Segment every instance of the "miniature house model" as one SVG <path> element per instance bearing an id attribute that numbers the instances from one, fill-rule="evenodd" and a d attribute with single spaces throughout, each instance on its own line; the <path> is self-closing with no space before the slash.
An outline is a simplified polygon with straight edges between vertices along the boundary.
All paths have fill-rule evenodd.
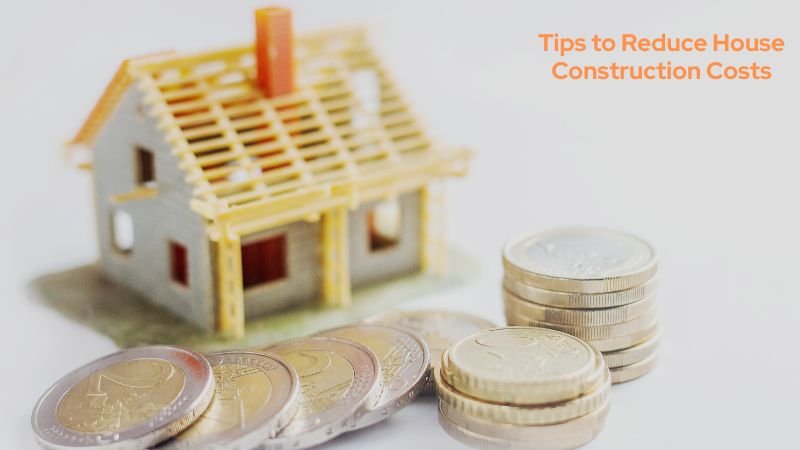
<path id="1" fill-rule="evenodd" d="M 339 29 L 293 38 L 290 11 L 269 7 L 256 11 L 256 43 L 252 45 L 194 54 L 167 53 L 124 61 L 72 143 L 89 152 L 93 174 L 102 271 L 109 277 L 199 327 L 242 336 L 246 319 L 298 303 L 318 300 L 330 305 L 348 305 L 352 288 L 436 266 L 443 256 L 438 179 L 466 172 L 467 151 L 435 145 L 424 132 L 366 42 L 361 29 Z"/>

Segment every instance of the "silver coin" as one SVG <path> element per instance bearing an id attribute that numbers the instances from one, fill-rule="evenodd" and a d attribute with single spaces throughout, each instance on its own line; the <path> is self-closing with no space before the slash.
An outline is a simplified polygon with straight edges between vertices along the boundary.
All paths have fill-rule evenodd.
<path id="1" fill-rule="evenodd" d="M 318 445 L 355 428 L 358 417 L 377 402 L 382 386 L 380 364 L 374 352 L 361 344 L 337 338 L 316 336 L 300 338 L 276 344 L 264 350 L 280 356 L 295 368 L 300 378 L 300 408 L 288 426 L 273 440 L 267 444 L 267 448 L 286 449 L 306 448 Z"/>
<path id="2" fill-rule="evenodd" d="M 655 275 L 657 268 L 657 256 L 653 247 L 637 237 L 621 232 L 598 228 L 558 228 L 541 232 L 523 234 L 510 240 L 504 247 L 503 258 L 506 276 L 518 282 L 546 290 L 576 293 L 600 293 L 620 291 L 641 285 Z"/>
<path id="3" fill-rule="evenodd" d="M 625 336 L 603 339 L 599 339 L 587 341 L 591 345 L 599 351 L 604 352 L 612 352 L 631 347 L 646 341 L 658 334 L 658 321 L 654 321 L 640 330 Z"/>
<path id="4" fill-rule="evenodd" d="M 393 325 L 408 329 L 422 336 L 428 346 L 430 353 L 430 365 L 434 370 L 440 366 L 442 354 L 449 346 L 465 337 L 482 330 L 497 327 L 494 323 L 479 317 L 469 314 L 455 311 L 439 310 L 398 310 L 379 314 L 368 318 L 364 322 L 371 323 L 381 323 Z M 423 395 L 435 395 L 436 391 L 435 382 L 429 372 L 426 376 L 428 380 L 423 390 Z"/>
<path id="5" fill-rule="evenodd" d="M 279 431 L 286 427 L 298 410 L 300 402 L 299 378 L 294 368 L 277 356 L 251 351 L 225 351 L 206 355 L 216 379 L 214 397 L 209 407 L 188 429 L 157 448 L 164 449 L 214 448 L 239 449 L 248 449 L 256 447 L 275 437 Z"/>
<path id="6" fill-rule="evenodd" d="M 610 369 L 612 381 L 613 384 L 618 384 L 627 382 L 641 377 L 651 372 L 656 367 L 658 360 L 658 354 L 654 353 L 643 360 L 630 365 Z"/>
<path id="7" fill-rule="evenodd" d="M 32 413 L 32 424 L 37 441 L 42 447 L 50 449 L 139 449 L 148 447 L 176 435 L 190 425 L 208 406 L 213 396 L 214 382 L 210 365 L 202 355 L 189 350 L 168 346 L 150 346 L 121 351 L 96 360 L 70 373 L 57 382 L 40 398 Z"/>
<path id="8" fill-rule="evenodd" d="M 603 353 L 603 356 L 609 368 L 617 368 L 634 364 L 642 361 L 657 352 L 659 344 L 659 337 L 658 334 L 642 342 L 628 348 Z"/>
<path id="9" fill-rule="evenodd" d="M 506 290 L 503 290 L 504 306 L 511 311 L 515 311 L 521 316 L 546 322 L 572 326 L 589 326 L 612 325 L 631 320 L 647 313 L 655 307 L 655 295 L 627 305 L 600 309 L 574 309 L 554 307 L 539 304 L 521 298 Z"/>
<path id="10" fill-rule="evenodd" d="M 380 363 L 383 380 L 383 385 L 379 400 L 357 420 L 357 428 L 362 428 L 381 421 L 405 406 L 420 394 L 427 380 L 426 376 L 430 365 L 430 355 L 427 345 L 422 337 L 410 331 L 389 325 L 379 324 L 358 324 L 324 331 L 320 334 L 324 336 L 332 336 L 356 342 L 370 348 L 377 356 Z"/>
<path id="11" fill-rule="evenodd" d="M 503 280 L 503 288 L 519 297 L 532 302 L 553 307 L 584 309 L 598 309 L 622 306 L 637 302 L 655 294 L 658 281 L 657 277 L 652 278 L 641 285 L 621 291 L 605 293 L 586 294 L 551 291 L 538 288 L 518 282 L 506 276 Z"/>
<path id="12" fill-rule="evenodd" d="M 507 320 L 510 325 L 547 328 L 557 330 L 577 337 L 585 341 L 594 341 L 627 336 L 639 332 L 646 329 L 656 321 L 657 313 L 657 309 L 654 305 L 644 313 L 639 316 L 618 324 L 589 326 L 569 325 L 558 324 L 527 317 L 519 311 L 510 307 L 511 305 L 506 304 L 505 309 Z"/>

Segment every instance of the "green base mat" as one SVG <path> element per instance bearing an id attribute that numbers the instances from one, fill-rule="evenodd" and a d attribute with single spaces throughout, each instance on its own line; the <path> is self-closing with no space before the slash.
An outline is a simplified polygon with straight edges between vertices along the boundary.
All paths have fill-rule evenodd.
<path id="1" fill-rule="evenodd" d="M 58 311 L 65 316 L 110 337 L 121 348 L 153 344 L 171 344 L 184 346 L 203 352 L 234 348 L 259 348 L 278 341 L 309 334 L 328 328 L 354 322 L 373 314 L 391 309 L 397 304 L 460 285 L 475 279 L 478 272 L 477 263 L 467 256 L 451 250 L 448 256 L 448 272 L 443 276 L 421 273 L 403 276 L 383 283 L 354 290 L 352 304 L 347 308 L 337 308 L 312 305 L 302 305 L 249 320 L 246 326 L 246 335 L 241 339 L 230 339 L 214 333 L 209 333 L 183 321 L 168 311 L 152 305 L 139 295 L 104 278 L 94 264 L 42 276 L 29 283 L 31 296 Z"/>

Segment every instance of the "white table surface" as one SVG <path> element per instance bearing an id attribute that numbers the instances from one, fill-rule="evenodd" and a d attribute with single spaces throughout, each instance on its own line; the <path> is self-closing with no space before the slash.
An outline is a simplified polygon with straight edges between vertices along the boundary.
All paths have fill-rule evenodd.
<path id="1" fill-rule="evenodd" d="M 403 2 L 351 1 L 292 1 L 299 32 L 323 25 L 357 22 L 370 23 L 383 58 L 435 136 L 476 150 L 471 176 L 449 184 L 449 236 L 452 243 L 481 261 L 482 273 L 472 284 L 417 300 L 408 306 L 457 308 L 502 321 L 499 250 L 504 240 L 520 230 L 563 224 L 605 225 L 634 232 L 654 242 L 661 252 L 660 316 L 664 327 L 660 367 L 648 377 L 613 388 L 612 409 L 605 429 L 589 449 L 760 448 L 798 448 L 796 427 L 800 362 L 798 264 L 800 220 L 798 169 L 798 33 L 795 1 L 549 2 Z M 64 164 L 60 145 L 78 128 L 122 58 L 166 49 L 201 50 L 251 40 L 252 9 L 263 2 L 159 1 L 46 1 L 4 2 L 0 16 L 0 118 L 3 155 L 0 274 L 5 309 L 0 329 L 4 350 L 0 448 L 34 448 L 28 415 L 42 391 L 67 371 L 116 349 L 110 340 L 29 299 L 25 286 L 36 276 L 92 262 L 97 256 L 89 176 Z M 694 82 L 582 82 L 553 80 L 548 72 L 556 57 L 542 52 L 535 34 L 662 33 L 691 35 L 726 32 L 784 37 L 787 50 L 779 55 L 718 56 L 722 60 L 746 64 L 756 60 L 773 65 L 774 79 L 768 81 Z M 336 440 L 328 448 L 355 449 L 462 448 L 438 426 L 433 401 L 413 404 L 381 425 Z M 618 54 L 577 56 L 570 61 L 596 62 L 627 59 Z M 672 55 L 673 61 L 703 61 L 714 55 L 689 58 Z"/>

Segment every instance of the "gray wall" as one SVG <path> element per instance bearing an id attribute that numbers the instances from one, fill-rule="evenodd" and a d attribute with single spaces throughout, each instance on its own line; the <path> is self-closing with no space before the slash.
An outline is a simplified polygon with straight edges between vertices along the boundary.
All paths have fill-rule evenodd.
<path id="1" fill-rule="evenodd" d="M 320 299 L 322 282 L 321 233 L 320 223 L 296 222 L 242 238 L 242 244 L 248 244 L 252 242 L 284 234 L 286 235 L 286 261 L 287 277 L 246 289 L 244 294 L 245 316 L 249 318 L 293 305 Z"/>
<path id="2" fill-rule="evenodd" d="M 411 192 L 398 197 L 401 210 L 401 234 L 398 243 L 394 246 L 376 251 L 371 251 L 369 243 L 368 226 L 368 213 L 377 202 L 367 203 L 349 214 L 349 243 L 351 282 L 353 287 L 358 287 L 390 278 L 398 275 L 410 273 L 420 269 L 420 220 L 419 213 L 420 209 L 419 192 Z"/>
<path id="3" fill-rule="evenodd" d="M 285 234 L 287 242 L 287 278 L 250 288 L 245 291 L 245 315 L 249 318 L 301 303 L 318 300 L 321 296 L 322 278 L 321 223 L 297 222 L 271 230 L 247 236 L 242 239 L 243 244 Z M 368 213 L 377 202 L 368 203 L 349 213 L 348 241 L 350 256 L 351 286 L 357 287 L 420 270 L 420 244 L 419 193 L 413 192 L 397 197 L 402 211 L 401 235 L 397 245 L 372 252 L 369 247 L 368 222 Z"/>
<path id="4" fill-rule="evenodd" d="M 178 168 L 178 158 L 174 156 L 154 120 L 136 111 L 141 96 L 135 88 L 129 88 L 96 140 L 93 159 L 101 267 L 108 277 L 142 294 L 152 302 L 168 309 L 203 328 L 210 329 L 214 327 L 214 307 L 213 282 L 209 254 L 210 250 L 203 219 L 188 208 L 192 188 L 184 181 L 185 173 Z M 156 181 L 159 193 L 155 198 L 130 201 L 116 206 L 132 215 L 134 224 L 134 245 L 130 254 L 121 254 L 112 244 L 110 196 L 131 191 L 137 187 L 134 161 L 136 145 L 147 148 L 155 153 Z M 180 285 L 171 280 L 169 246 L 169 240 L 176 240 L 188 249 L 189 287 Z"/>

